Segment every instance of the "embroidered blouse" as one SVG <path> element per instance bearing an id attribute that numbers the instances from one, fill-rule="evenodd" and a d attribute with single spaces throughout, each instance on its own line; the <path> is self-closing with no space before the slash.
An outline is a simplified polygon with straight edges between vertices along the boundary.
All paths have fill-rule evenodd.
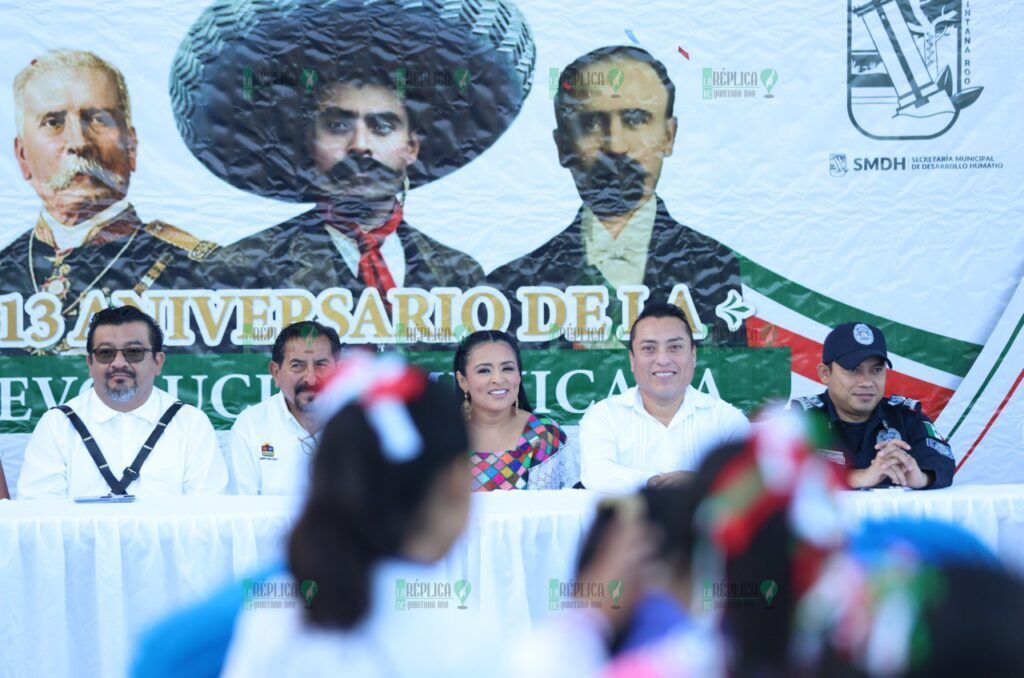
<path id="1" fill-rule="evenodd" d="M 566 441 L 566 436 L 556 422 L 543 415 L 531 414 L 514 449 L 498 452 L 470 452 L 475 491 L 523 489 L 556 489 L 566 486 L 570 487 L 575 480 L 566 485 L 572 473 L 540 473 L 541 467 L 548 468 L 562 465 L 564 454 L 559 454 Z M 533 475 L 544 477 L 544 483 L 534 482 Z"/>

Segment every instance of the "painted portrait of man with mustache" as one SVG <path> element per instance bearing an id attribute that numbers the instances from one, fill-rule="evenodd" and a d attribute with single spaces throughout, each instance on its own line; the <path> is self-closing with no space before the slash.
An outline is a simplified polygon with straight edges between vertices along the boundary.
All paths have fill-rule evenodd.
<path id="1" fill-rule="evenodd" d="M 142 222 L 127 197 L 132 172 L 136 169 L 138 141 L 132 122 L 131 105 L 125 78 L 119 70 L 92 52 L 53 49 L 30 61 L 15 77 L 14 94 L 17 135 L 12 146 L 21 174 L 43 202 L 37 225 L 0 251 L 0 294 L 21 293 L 23 302 L 40 291 L 57 297 L 68 328 L 74 326 L 78 314 L 97 310 L 82 308 L 88 292 L 98 289 L 106 296 L 117 290 L 145 291 L 151 287 L 190 286 L 190 262 L 203 259 L 215 246 L 161 221 Z M 73 350 L 61 336 L 43 350 L 62 353 Z"/>
<path id="2" fill-rule="evenodd" d="M 746 346 L 744 316 L 734 309 L 742 307 L 739 267 L 735 254 L 725 245 L 674 220 L 657 192 L 665 160 L 674 154 L 679 121 L 675 114 L 675 87 L 663 63 L 641 48 L 630 46 L 601 47 L 578 58 L 562 70 L 554 98 L 555 124 L 553 137 L 560 165 L 570 172 L 582 204 L 572 224 L 541 247 L 493 271 L 487 282 L 503 290 L 513 306 L 513 327 L 521 322 L 515 291 L 526 285 L 554 287 L 562 290 L 571 285 L 598 285 L 610 288 L 612 303 L 617 304 L 614 291 L 624 286 L 646 285 L 649 302 L 672 302 L 684 306 L 695 338 L 717 345 Z M 672 298 L 677 285 L 686 285 L 690 300 Z M 610 307 L 609 317 L 620 317 L 619 311 Z M 594 347 L 609 346 L 609 342 L 593 341 Z"/>
<path id="3" fill-rule="evenodd" d="M 451 244 L 441 243 L 406 221 L 406 202 L 415 199 L 416 190 L 468 165 L 503 134 L 518 113 L 529 89 L 535 51 L 525 20 L 497 21 L 489 31 L 436 5 L 343 0 L 324 9 L 314 2 L 300 2 L 285 14 L 270 7 L 256 11 L 253 30 L 246 38 L 218 34 L 219 9 L 213 8 L 193 28 L 171 75 L 181 74 L 180 86 L 171 90 L 179 128 L 192 153 L 215 174 L 236 187 L 269 199 L 314 205 L 290 219 L 229 244 L 207 262 L 206 273 L 212 287 L 227 289 L 302 289 L 316 295 L 329 288 L 345 288 L 357 299 L 375 291 L 388 308 L 388 292 L 396 288 L 471 288 L 484 278 L 480 263 Z M 502 1 L 497 16 L 521 16 L 513 3 Z M 205 65 L 197 79 L 189 68 L 197 59 Z M 246 89 L 237 87 L 238 73 L 247 73 Z"/>

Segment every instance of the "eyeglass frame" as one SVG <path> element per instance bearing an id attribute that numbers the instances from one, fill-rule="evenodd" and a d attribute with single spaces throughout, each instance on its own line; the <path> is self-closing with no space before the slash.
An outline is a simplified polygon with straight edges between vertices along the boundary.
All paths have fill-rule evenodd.
<path id="1" fill-rule="evenodd" d="M 117 358 L 118 353 L 122 354 L 126 362 L 133 364 L 139 364 L 145 360 L 145 354 L 148 352 L 154 355 L 162 352 L 149 347 L 128 346 L 120 348 L 108 347 L 101 347 L 93 349 L 87 352 L 91 356 L 99 363 L 105 365 L 112 364 Z M 114 352 L 109 361 L 105 361 L 95 354 L 102 351 L 112 351 Z M 142 355 L 139 359 L 134 361 L 129 358 L 127 352 L 130 351 L 141 351 Z"/>

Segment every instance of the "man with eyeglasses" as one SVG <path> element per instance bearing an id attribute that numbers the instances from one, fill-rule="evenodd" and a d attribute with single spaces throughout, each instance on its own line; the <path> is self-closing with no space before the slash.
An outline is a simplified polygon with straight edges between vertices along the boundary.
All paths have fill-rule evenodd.
<path id="1" fill-rule="evenodd" d="M 229 491 L 236 494 L 262 494 L 295 495 L 304 494 L 309 478 L 310 466 L 317 443 L 321 425 L 313 410 L 316 389 L 322 379 L 334 366 L 341 348 L 338 334 L 332 329 L 314 321 L 301 321 L 284 328 L 275 340 L 269 364 L 269 371 L 280 391 L 268 399 L 248 408 L 240 414 L 232 428 L 230 454 L 228 458 L 231 479 Z"/>
<path id="2" fill-rule="evenodd" d="M 43 414 L 28 443 L 18 484 L 18 498 L 99 496 L 109 494 L 157 495 L 220 494 L 227 482 L 227 471 L 210 421 L 204 413 L 193 406 L 182 404 L 153 384 L 165 361 L 162 331 L 153 319 L 132 306 L 105 309 L 92 316 L 87 336 L 87 363 L 94 386 L 62 405 Z"/>
<path id="3" fill-rule="evenodd" d="M 637 386 L 592 405 L 580 421 L 581 480 L 585 488 L 609 492 L 631 492 L 645 485 L 655 487 L 682 484 L 697 467 L 705 454 L 718 445 L 742 440 L 750 425 L 739 410 L 723 400 L 692 387 L 696 363 L 696 348 L 687 315 L 678 307 L 664 302 L 645 306 L 630 330 L 629 345 L 630 366 Z"/>

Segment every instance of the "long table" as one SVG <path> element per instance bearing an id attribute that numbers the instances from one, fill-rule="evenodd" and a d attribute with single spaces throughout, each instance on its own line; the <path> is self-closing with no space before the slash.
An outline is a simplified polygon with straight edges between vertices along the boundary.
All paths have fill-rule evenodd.
<path id="1" fill-rule="evenodd" d="M 123 676 L 139 634 L 164 614 L 281 558 L 283 539 L 299 507 L 292 497 L 227 497 L 142 499 L 133 504 L 100 505 L 51 500 L 0 502 L 0 676 Z M 505 631 L 536 624 L 560 609 L 549 582 L 571 579 L 578 546 L 601 496 L 593 492 L 567 490 L 546 492 L 498 492 L 475 495 L 468 532 L 435 571 L 438 582 L 466 581 L 464 606 L 490 620 L 498 620 Z M 926 516 L 959 524 L 976 534 L 1005 561 L 1024 575 L 1024 486 L 969 486 L 917 493 L 900 491 L 848 492 L 841 497 L 844 512 L 851 525 L 865 517 Z"/>

